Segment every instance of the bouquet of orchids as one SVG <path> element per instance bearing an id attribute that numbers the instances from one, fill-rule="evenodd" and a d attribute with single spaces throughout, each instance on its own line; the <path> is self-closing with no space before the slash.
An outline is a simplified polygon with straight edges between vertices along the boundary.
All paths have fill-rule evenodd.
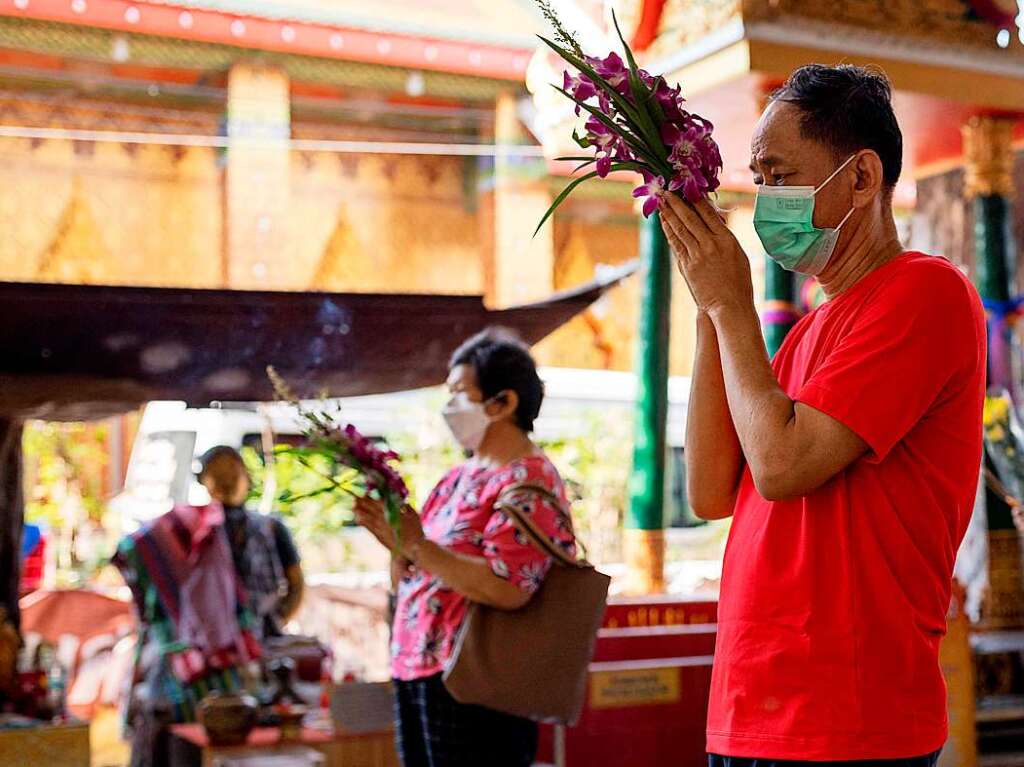
<path id="1" fill-rule="evenodd" d="M 295 455 L 301 464 L 322 478 L 325 484 L 321 488 L 299 496 L 289 496 L 287 500 L 294 501 L 326 493 L 341 492 L 355 498 L 371 495 L 380 500 L 384 506 L 388 522 L 398 538 L 400 514 L 409 496 L 408 488 L 393 464 L 400 459 L 399 455 L 385 446 L 381 446 L 363 435 L 351 424 L 342 425 L 328 409 L 310 410 L 302 403 L 273 367 L 268 367 L 267 372 L 278 398 L 296 407 L 307 444 L 300 447 L 282 447 L 277 450 Z M 312 461 L 317 457 L 326 458 L 328 466 L 337 467 L 328 473 L 316 467 Z"/>
<path id="2" fill-rule="evenodd" d="M 552 86 L 575 103 L 576 115 L 586 115 L 582 133 L 574 129 L 573 139 L 581 148 L 595 150 L 592 156 L 561 157 L 557 159 L 580 162 L 575 172 L 594 166 L 584 175 L 576 178 L 559 194 L 538 225 L 537 231 L 577 186 L 595 177 L 603 178 L 613 171 L 625 170 L 639 173 L 645 182 L 633 191 L 634 198 L 643 198 L 642 211 L 647 218 L 658 208 L 658 195 L 665 191 L 676 192 L 692 204 L 717 189 L 723 164 L 719 148 L 712 136 L 713 126 L 709 121 L 685 109 L 680 86 L 670 87 L 663 77 L 653 75 L 639 68 L 613 13 L 613 22 L 625 54 L 625 61 L 614 51 L 602 59 L 585 54 L 571 33 L 566 30 L 546 0 L 537 0 L 539 7 L 554 29 L 557 42 L 541 37 L 542 41 L 573 68 L 565 71 L 562 87 Z"/>

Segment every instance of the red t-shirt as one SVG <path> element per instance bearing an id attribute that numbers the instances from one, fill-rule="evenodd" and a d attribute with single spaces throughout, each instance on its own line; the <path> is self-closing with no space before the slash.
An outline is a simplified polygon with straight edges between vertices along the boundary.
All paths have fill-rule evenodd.
<path id="1" fill-rule="evenodd" d="M 937 751 L 947 738 L 946 692 L 937 649 L 945 630 L 955 556 L 971 515 L 981 461 L 986 339 L 983 307 L 969 282 L 950 262 L 918 253 L 904 253 L 797 323 L 772 364 L 787 395 L 842 422 L 867 442 L 870 452 L 814 492 L 798 499 L 771 503 L 758 496 L 748 469 L 742 478 L 724 560 L 717 644 L 708 717 L 708 751 L 722 755 L 790 760 L 855 760 L 908 758 Z"/>

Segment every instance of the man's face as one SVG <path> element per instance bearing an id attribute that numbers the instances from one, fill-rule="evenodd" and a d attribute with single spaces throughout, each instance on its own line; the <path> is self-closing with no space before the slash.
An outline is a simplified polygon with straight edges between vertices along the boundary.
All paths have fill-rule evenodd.
<path id="1" fill-rule="evenodd" d="M 847 157 L 836 157 L 823 143 L 803 137 L 800 130 L 801 111 L 795 106 L 785 102 L 777 101 L 770 104 L 755 127 L 751 145 L 751 167 L 755 183 L 773 186 L 803 186 L 818 187 L 845 161 Z M 816 227 L 829 228 L 836 227 L 852 207 L 852 185 L 853 163 L 851 163 L 815 195 L 813 222 Z"/>

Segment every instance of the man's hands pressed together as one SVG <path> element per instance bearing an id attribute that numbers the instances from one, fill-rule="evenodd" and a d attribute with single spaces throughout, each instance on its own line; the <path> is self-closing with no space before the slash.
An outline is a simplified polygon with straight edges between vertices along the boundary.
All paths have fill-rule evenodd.
<path id="1" fill-rule="evenodd" d="M 663 229 L 699 312 L 698 324 L 710 321 L 715 333 L 698 333 L 697 361 L 690 404 L 700 428 L 688 428 L 688 470 L 693 470 L 695 492 L 705 480 L 716 485 L 707 505 L 709 518 L 722 516 L 736 489 L 724 486 L 733 475 L 732 463 L 737 438 L 741 452 L 740 460 L 749 466 L 758 493 L 767 500 L 782 500 L 803 496 L 815 490 L 866 452 L 867 444 L 848 427 L 828 415 L 793 400 L 780 386 L 768 359 L 754 302 L 749 259 L 713 205 L 705 199 L 692 206 L 676 196 L 668 193 L 661 198 L 660 210 Z M 723 477 L 711 469 L 720 458 L 730 465 Z M 713 368 L 713 343 L 717 342 L 721 379 Z M 727 411 L 721 407 L 723 385 Z"/>
<path id="2" fill-rule="evenodd" d="M 675 256 L 678 267 L 687 284 L 699 310 L 711 314 L 723 307 L 753 307 L 753 291 L 749 261 L 735 236 L 729 229 L 717 209 L 705 198 L 692 207 L 676 195 L 670 193 L 662 196 L 660 205 L 661 225 Z"/>

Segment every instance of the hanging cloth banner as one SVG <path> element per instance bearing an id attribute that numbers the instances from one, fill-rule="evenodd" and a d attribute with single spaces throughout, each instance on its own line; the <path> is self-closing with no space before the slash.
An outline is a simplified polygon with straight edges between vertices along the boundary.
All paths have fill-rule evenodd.
<path id="1" fill-rule="evenodd" d="M 1006 300 L 983 299 L 982 303 L 986 311 L 988 339 L 989 377 L 990 385 L 1014 389 L 1015 398 L 1018 393 L 1012 383 L 1014 379 L 1012 375 L 1013 366 L 1012 343 L 1013 328 L 1024 304 L 1024 296 L 1019 296 Z"/>

